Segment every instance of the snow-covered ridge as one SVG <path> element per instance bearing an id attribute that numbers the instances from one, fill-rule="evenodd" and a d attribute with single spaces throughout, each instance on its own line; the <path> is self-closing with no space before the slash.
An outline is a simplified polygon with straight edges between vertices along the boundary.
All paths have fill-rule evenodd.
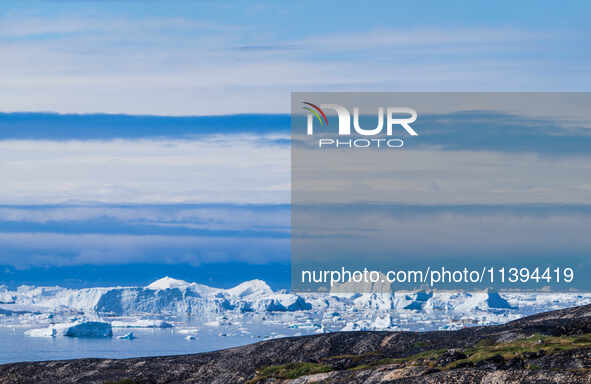
<path id="1" fill-rule="evenodd" d="M 232 311 L 244 312 L 291 311 L 311 309 L 310 305 L 300 296 L 283 292 L 275 292 L 264 282 L 260 280 L 247 281 L 231 289 L 212 288 L 205 285 L 164 277 L 144 287 L 123 287 L 70 289 L 58 287 L 43 287 L 21 286 L 15 291 L 10 291 L 3 287 L 1 298 L 6 298 L 0 305 L 6 311 L 18 307 L 40 312 L 70 311 L 74 313 L 92 313 L 102 315 L 127 316 L 149 314 L 169 315 L 217 313 Z"/>
<path id="2" fill-rule="evenodd" d="M 122 287 L 71 289 L 56 287 L 42 287 L 22 286 L 14 291 L 0 285 L 0 325 L 52 323 L 72 319 L 108 319 L 116 328 L 164 328 L 163 324 L 179 323 L 185 317 L 211 324 L 235 324 L 238 330 L 245 321 L 262 322 L 273 322 L 279 327 L 301 329 L 304 333 L 341 330 L 386 329 L 447 329 L 480 324 L 500 323 L 538 312 L 591 303 L 591 293 L 528 293 L 479 291 L 473 292 L 427 291 L 412 292 L 408 291 L 350 294 L 340 292 L 300 294 L 272 290 L 263 280 L 248 281 L 229 289 L 215 288 L 200 284 L 164 277 L 144 287 Z"/>

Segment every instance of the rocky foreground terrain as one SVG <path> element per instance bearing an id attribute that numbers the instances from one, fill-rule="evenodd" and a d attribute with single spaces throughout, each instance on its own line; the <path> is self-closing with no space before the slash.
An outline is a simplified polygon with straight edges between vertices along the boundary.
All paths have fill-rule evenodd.
<path id="1" fill-rule="evenodd" d="M 281 383 L 303 384 L 308 383 L 531 383 L 591 383 L 591 304 L 532 316 L 498 326 L 474 327 L 455 331 L 409 332 L 341 332 L 271 340 L 232 349 L 192 355 L 126 359 L 88 359 L 9 364 L 0 366 L 0 384 L 35 383 L 116 383 L 120 384 L 177 383 L 246 383 L 250 384 Z"/>

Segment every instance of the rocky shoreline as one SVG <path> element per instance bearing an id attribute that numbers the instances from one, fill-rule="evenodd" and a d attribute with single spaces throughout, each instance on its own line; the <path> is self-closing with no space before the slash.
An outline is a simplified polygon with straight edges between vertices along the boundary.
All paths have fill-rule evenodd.
<path id="1" fill-rule="evenodd" d="M 455 331 L 411 332 L 340 332 L 265 341 L 250 345 L 213 352 L 190 355 L 125 359 L 88 359 L 8 364 L 0 366 L 0 384 L 88 383 L 99 384 L 113 383 L 130 384 L 182 383 L 248 384 L 283 383 L 301 384 L 308 383 L 494 383 L 591 383 L 591 304 L 527 317 L 503 325 L 467 328 Z"/>

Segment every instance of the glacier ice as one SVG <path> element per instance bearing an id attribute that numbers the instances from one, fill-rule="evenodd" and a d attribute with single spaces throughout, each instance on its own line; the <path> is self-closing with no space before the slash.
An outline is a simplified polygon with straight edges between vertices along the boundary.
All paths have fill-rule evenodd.
<path id="1" fill-rule="evenodd" d="M 489 308 L 510 309 L 514 308 L 508 303 L 508 301 L 501 297 L 498 292 L 493 291 L 489 291 L 488 293 L 487 304 Z"/>
<path id="2" fill-rule="evenodd" d="M 109 332 L 111 328 L 155 328 L 188 329 L 197 325 L 228 335 L 238 334 L 265 337 L 252 330 L 262 324 L 278 329 L 296 329 L 305 334 L 343 330 L 366 330 L 375 329 L 408 330 L 454 329 L 470 326 L 502 323 L 538 312 L 591 303 L 591 293 L 579 292 L 567 292 L 459 291 L 427 290 L 417 291 L 393 291 L 387 287 L 380 287 L 379 293 L 348 293 L 343 289 L 329 292 L 297 294 L 284 291 L 274 291 L 262 280 L 247 281 L 229 289 L 222 289 L 165 277 L 143 287 L 109 287 L 74 289 L 55 287 L 21 286 L 14 290 L 0 285 L 0 326 L 36 328 L 26 331 L 29 336 L 55 337 L 65 333 L 76 324 L 96 322 L 108 324 Z M 84 326 L 69 331 L 76 335 L 84 334 Z M 95 328 L 86 332 L 91 335 Z"/>
<path id="3" fill-rule="evenodd" d="M 197 334 L 198 332 L 198 328 L 193 328 L 195 327 L 191 328 L 179 329 L 177 332 L 181 334 L 186 334 L 190 335 Z"/>
<path id="4" fill-rule="evenodd" d="M 167 322 L 162 320 L 142 319 L 130 321 L 123 321 L 115 320 L 111 322 L 112 328 L 172 328 L 173 325 Z"/>
<path id="5" fill-rule="evenodd" d="M 92 321 L 86 322 L 62 323 L 50 325 L 49 327 L 38 329 L 32 329 L 25 331 L 25 335 L 33 337 L 51 337 L 62 336 L 84 338 L 93 338 L 112 337 L 112 329 L 110 324 L 106 322 Z"/>
<path id="6" fill-rule="evenodd" d="M 179 289 L 185 289 L 191 286 L 191 283 L 181 280 L 171 278 L 167 276 L 151 283 L 146 288 L 154 290 L 163 290 L 176 288 Z"/>

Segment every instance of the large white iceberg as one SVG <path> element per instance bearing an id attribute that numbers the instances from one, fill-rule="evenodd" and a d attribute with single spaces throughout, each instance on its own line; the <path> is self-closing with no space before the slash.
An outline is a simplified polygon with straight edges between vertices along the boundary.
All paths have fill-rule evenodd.
<path id="1" fill-rule="evenodd" d="M 88 322 L 79 322 L 69 323 L 53 324 L 46 328 L 36 329 L 32 329 L 25 331 L 25 335 L 32 337 L 51 337 L 62 336 L 84 338 L 95 338 L 112 337 L 112 328 L 110 323 L 94 321 Z"/>
<path id="2" fill-rule="evenodd" d="M 75 337 L 93 337 L 97 329 L 84 330 L 84 326 L 67 331 L 76 326 L 70 319 L 101 322 L 107 319 L 117 328 L 168 328 L 173 323 L 181 328 L 191 325 L 206 325 L 205 331 L 218 327 L 224 328 L 224 332 L 251 322 L 255 324 L 263 323 L 302 329 L 330 331 L 339 330 L 383 329 L 418 330 L 460 328 L 466 326 L 504 323 L 529 314 L 572 306 L 591 303 L 591 292 L 517 292 L 424 290 L 420 291 L 393 291 L 386 285 L 374 288 L 379 292 L 358 293 L 337 290 L 325 293 L 292 293 L 284 291 L 274 291 L 262 280 L 247 281 L 229 289 L 216 288 L 166 277 L 143 287 L 110 287 L 75 289 L 56 287 L 42 287 L 22 286 L 14 291 L 0 285 L 0 326 L 23 326 L 34 324 L 65 323 L 27 331 L 27 335 L 50 337 L 70 333 Z M 109 330 L 99 334 L 109 336 Z M 77 336 L 85 333 L 91 336 Z"/>
<path id="3" fill-rule="evenodd" d="M 160 279 L 150 284 L 146 287 L 148 289 L 157 290 L 174 289 L 174 288 L 181 289 L 189 288 L 192 284 L 188 282 L 181 280 L 171 278 L 167 276 Z"/>
<path id="4" fill-rule="evenodd" d="M 160 320 L 138 319 L 140 320 L 128 321 L 112 321 L 110 325 L 114 328 L 171 328 L 174 326 L 166 321 Z"/>

